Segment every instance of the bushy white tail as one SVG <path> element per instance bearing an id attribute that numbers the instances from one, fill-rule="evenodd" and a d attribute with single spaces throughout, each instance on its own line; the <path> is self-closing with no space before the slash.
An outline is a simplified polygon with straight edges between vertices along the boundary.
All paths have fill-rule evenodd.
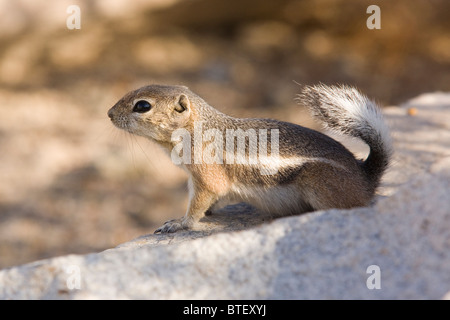
<path id="1" fill-rule="evenodd" d="M 378 186 L 381 177 L 389 165 L 393 151 L 389 131 L 383 119 L 380 109 L 375 102 L 369 99 L 355 88 L 347 86 L 328 86 L 321 84 L 314 86 L 305 86 L 302 91 L 298 96 L 299 103 L 308 107 L 313 116 L 320 120 L 326 128 L 330 129 L 335 132 L 348 135 L 359 138 L 366 142 L 370 148 L 370 152 L 368 158 L 362 163 L 362 167 L 371 181 Z"/>

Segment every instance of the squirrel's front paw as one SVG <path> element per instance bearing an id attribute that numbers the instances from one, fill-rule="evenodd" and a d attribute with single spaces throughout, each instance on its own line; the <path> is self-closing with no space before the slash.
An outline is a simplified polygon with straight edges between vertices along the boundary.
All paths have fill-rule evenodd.
<path id="1" fill-rule="evenodd" d="M 160 234 L 167 233 L 172 233 L 176 232 L 180 230 L 188 229 L 192 224 L 190 219 L 187 219 L 183 217 L 184 218 L 170 220 L 166 222 L 162 226 L 155 230 L 154 234 L 158 233 L 162 233 Z"/>

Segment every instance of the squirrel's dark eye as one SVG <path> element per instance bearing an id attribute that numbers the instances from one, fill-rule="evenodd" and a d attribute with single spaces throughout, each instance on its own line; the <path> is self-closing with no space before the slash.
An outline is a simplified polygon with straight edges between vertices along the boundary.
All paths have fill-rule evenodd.
<path id="1" fill-rule="evenodd" d="M 140 100 L 136 102 L 133 109 L 133 112 L 142 113 L 148 112 L 151 108 L 152 107 L 150 103 L 144 100 Z"/>

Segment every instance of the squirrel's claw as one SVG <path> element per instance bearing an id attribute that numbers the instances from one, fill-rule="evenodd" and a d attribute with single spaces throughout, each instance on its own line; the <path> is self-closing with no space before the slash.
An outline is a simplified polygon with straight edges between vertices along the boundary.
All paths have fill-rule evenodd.
<path id="1" fill-rule="evenodd" d="M 187 225 L 185 224 L 183 219 L 174 219 L 172 220 L 166 221 L 163 225 L 154 231 L 154 235 L 155 234 L 174 233 L 180 230 L 187 229 Z"/>

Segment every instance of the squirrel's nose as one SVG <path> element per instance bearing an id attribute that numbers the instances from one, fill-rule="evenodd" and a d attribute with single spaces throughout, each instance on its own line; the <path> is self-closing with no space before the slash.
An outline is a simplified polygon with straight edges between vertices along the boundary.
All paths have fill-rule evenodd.
<path id="1" fill-rule="evenodd" d="M 114 108 L 111 108 L 107 113 L 108 116 L 112 121 L 114 116 L 112 109 Z"/>

